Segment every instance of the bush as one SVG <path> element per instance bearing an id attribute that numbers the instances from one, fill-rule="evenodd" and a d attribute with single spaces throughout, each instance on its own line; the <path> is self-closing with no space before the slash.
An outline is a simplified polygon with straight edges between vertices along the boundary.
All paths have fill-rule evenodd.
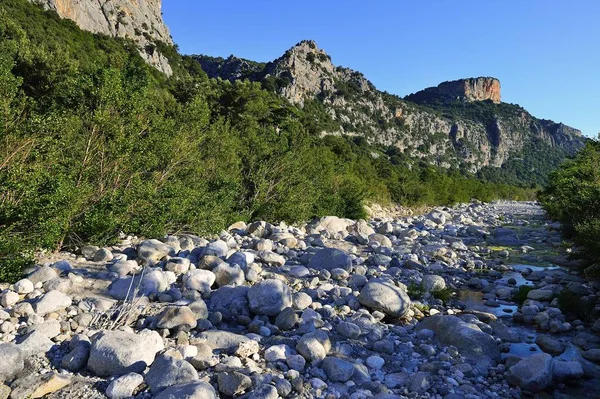
<path id="1" fill-rule="evenodd" d="M 581 152 L 572 159 L 567 161 L 555 172 L 551 174 L 548 186 L 541 192 L 539 197 L 544 207 L 552 218 L 561 222 L 567 234 L 573 237 L 576 243 L 580 245 L 587 257 L 593 261 L 600 260 L 600 204 L 600 142 L 592 139 Z"/>

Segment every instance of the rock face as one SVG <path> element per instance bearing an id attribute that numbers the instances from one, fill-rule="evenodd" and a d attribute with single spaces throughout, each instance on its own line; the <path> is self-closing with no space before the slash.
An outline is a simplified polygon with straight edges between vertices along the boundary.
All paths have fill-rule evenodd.
<path id="1" fill-rule="evenodd" d="M 428 88 L 406 97 L 407 100 L 420 103 L 422 98 L 433 96 L 450 102 L 458 100 L 470 102 L 490 100 L 495 103 L 501 103 L 501 88 L 499 79 L 491 77 L 478 77 L 445 82 L 435 87 Z"/>
<path id="2" fill-rule="evenodd" d="M 82 29 L 115 37 L 129 38 L 136 42 L 140 51 L 140 55 L 150 64 L 168 75 L 172 75 L 172 70 L 166 58 L 156 50 L 156 42 L 162 42 L 168 44 L 173 44 L 168 27 L 163 22 L 161 10 L 162 0 L 29 0 L 33 3 L 42 5 L 46 9 L 56 11 L 61 18 L 67 18 L 72 20 Z"/>
<path id="3" fill-rule="evenodd" d="M 339 126 L 336 131 L 323 131 L 322 134 L 362 135 L 371 142 L 395 147 L 410 158 L 421 159 L 446 168 L 459 163 L 474 172 L 486 166 L 500 167 L 507 162 L 530 154 L 520 154 L 524 149 L 542 156 L 549 147 L 558 153 L 573 154 L 582 147 L 585 140 L 578 130 L 552 121 L 537 119 L 517 105 L 501 104 L 500 83 L 498 79 L 485 77 L 464 79 L 444 83 L 409 96 L 403 99 L 380 91 L 360 72 L 334 65 L 330 56 L 317 46 L 314 41 L 305 40 L 292 47 L 276 60 L 265 64 L 244 60 L 231 56 L 227 59 L 204 56 L 195 56 L 209 77 L 231 80 L 248 79 L 261 82 L 266 89 L 277 93 L 301 107 L 310 99 L 323 103 L 325 110 Z M 490 101 L 490 118 L 462 116 L 451 118 L 416 105 L 423 104 L 431 107 L 435 104 L 446 106 L 454 102 L 470 104 L 477 101 Z"/>

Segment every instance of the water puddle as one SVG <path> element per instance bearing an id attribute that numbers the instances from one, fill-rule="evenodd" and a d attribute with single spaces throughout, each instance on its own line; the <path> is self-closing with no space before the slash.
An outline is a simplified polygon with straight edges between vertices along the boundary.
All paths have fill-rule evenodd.
<path id="1" fill-rule="evenodd" d="M 534 343 L 511 343 L 509 347 L 509 351 L 501 354 L 503 359 L 509 356 L 517 356 L 521 358 L 525 358 L 538 353 L 542 352 L 538 345 Z"/>
<path id="2" fill-rule="evenodd" d="M 465 304 L 467 310 L 475 310 L 493 314 L 497 317 L 511 317 L 518 309 L 517 305 L 502 303 L 497 303 L 493 306 L 486 305 L 483 296 L 483 292 L 465 289 L 458 292 L 459 300 Z"/>

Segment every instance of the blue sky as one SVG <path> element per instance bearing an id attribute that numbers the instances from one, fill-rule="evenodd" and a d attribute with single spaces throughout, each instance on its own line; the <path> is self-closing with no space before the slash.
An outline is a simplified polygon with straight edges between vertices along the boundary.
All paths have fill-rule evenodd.
<path id="1" fill-rule="evenodd" d="M 258 61 L 271 61 L 302 39 L 312 39 L 331 56 L 334 63 L 360 71 L 380 89 L 402 96 L 439 83 L 464 77 L 493 76 L 501 80 L 503 101 L 521 105 L 535 116 L 562 122 L 580 129 L 588 136 L 596 137 L 600 129 L 600 2 L 596 0 L 565 1 L 553 0 L 381 0 L 377 1 L 335 0 L 306 1 L 262 0 L 199 1 L 195 0 L 163 0 L 163 14 L 174 39 L 183 54 L 203 54 L 226 57 L 231 54 Z"/>

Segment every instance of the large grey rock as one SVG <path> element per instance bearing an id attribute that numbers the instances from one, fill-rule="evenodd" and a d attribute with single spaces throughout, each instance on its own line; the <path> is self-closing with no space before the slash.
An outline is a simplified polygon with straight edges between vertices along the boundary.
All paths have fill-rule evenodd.
<path id="1" fill-rule="evenodd" d="M 198 373 L 190 363 L 185 360 L 176 358 L 167 354 L 164 354 L 156 358 L 145 377 L 146 382 L 150 388 L 151 392 L 155 394 L 171 386 L 189 383 L 198 380 Z"/>
<path id="2" fill-rule="evenodd" d="M 555 338 L 549 335 L 539 335 L 536 339 L 535 343 L 545 352 L 554 355 L 558 355 L 565 351 L 565 346 L 562 342 Z"/>
<path id="3" fill-rule="evenodd" d="M 330 380 L 334 382 L 345 382 L 351 379 L 355 369 L 354 364 L 348 361 L 334 357 L 326 357 L 323 362 L 321 366 Z"/>
<path id="4" fill-rule="evenodd" d="M 70 297 L 59 291 L 54 290 L 47 293 L 40 298 L 33 306 L 35 312 L 39 315 L 43 315 L 65 309 L 73 303 Z"/>
<path id="5" fill-rule="evenodd" d="M 424 275 L 421 282 L 421 285 L 426 292 L 432 292 L 442 290 L 446 288 L 446 284 L 444 278 L 438 275 Z"/>
<path id="6" fill-rule="evenodd" d="M 211 293 L 209 305 L 210 309 L 214 311 L 221 311 L 223 313 L 227 313 L 233 317 L 241 315 L 248 316 L 250 315 L 250 310 L 248 302 L 248 293 L 249 287 L 245 286 L 224 286 L 215 290 Z"/>
<path id="7" fill-rule="evenodd" d="M 166 389 L 156 396 L 155 399 L 219 399 L 213 387 L 209 384 L 203 381 L 198 381 L 190 383 L 172 386 Z"/>
<path id="8" fill-rule="evenodd" d="M 144 381 L 144 379 L 142 375 L 135 373 L 130 373 L 119 377 L 113 380 L 106 389 L 105 394 L 109 399 L 123 399 L 127 398 L 132 397 L 134 392 Z"/>
<path id="9" fill-rule="evenodd" d="M 251 379 L 247 376 L 238 372 L 225 372 L 217 374 L 217 379 L 219 390 L 222 393 L 229 396 L 235 396 L 240 394 L 249 389 L 252 385 Z"/>
<path id="10" fill-rule="evenodd" d="M 544 353 L 539 353 L 520 360 L 517 364 L 510 368 L 506 376 L 508 382 L 530 392 L 538 392 L 543 390 L 551 385 L 553 373 L 552 366 L 552 356 Z"/>
<path id="11" fill-rule="evenodd" d="M 224 241 L 220 240 L 215 241 L 210 243 L 204 247 L 200 255 L 201 256 L 215 256 L 220 258 L 224 258 L 228 255 L 229 248 L 228 244 Z"/>
<path id="12" fill-rule="evenodd" d="M 245 282 L 245 277 L 244 272 L 240 266 L 236 264 L 231 265 L 227 263 L 223 262 L 213 269 L 212 271 L 215 275 L 215 281 L 219 286 L 232 285 L 234 286 L 241 285 Z"/>
<path id="13" fill-rule="evenodd" d="M 38 283 L 42 283 L 59 277 L 57 272 L 49 266 L 42 266 L 33 272 L 27 277 L 34 285 Z"/>
<path id="14" fill-rule="evenodd" d="M 275 316 L 284 309 L 292 305 L 291 289 L 286 284 L 279 280 L 273 279 L 269 279 L 260 282 L 252 286 L 248 292 L 248 300 L 250 309 L 256 314 L 261 315 Z"/>
<path id="15" fill-rule="evenodd" d="M 574 360 L 570 361 L 566 361 L 559 358 L 554 358 L 552 362 L 553 378 L 558 381 L 562 381 L 582 378 L 584 374 L 583 365 L 578 361 Z"/>
<path id="16" fill-rule="evenodd" d="M 42 332 L 34 331 L 20 338 L 19 348 L 23 353 L 26 357 L 37 356 L 44 357 L 47 352 L 55 345 L 47 336 L 45 336 Z"/>
<path id="17" fill-rule="evenodd" d="M 9 382 L 21 372 L 24 368 L 24 355 L 20 348 L 16 345 L 11 343 L 2 343 L 0 346 L 0 363 L 0 382 Z"/>
<path id="18" fill-rule="evenodd" d="M 137 288 L 137 296 L 153 296 L 168 290 L 172 282 L 170 279 L 169 274 L 160 270 L 147 270 L 142 274 L 121 278 L 113 281 L 109 287 L 108 292 L 112 297 L 119 300 L 132 299 Z"/>
<path id="19" fill-rule="evenodd" d="M 100 377 L 117 376 L 133 372 L 140 373 L 144 371 L 146 367 L 153 363 L 156 353 L 165 348 L 164 345 L 158 333 L 152 332 L 145 335 L 130 333 L 121 331 L 103 331 L 93 336 L 88 366 L 91 371 Z"/>
<path id="20" fill-rule="evenodd" d="M 160 241 L 155 239 L 151 239 L 143 241 L 139 244 L 138 249 L 138 258 L 142 261 L 149 265 L 153 265 L 157 263 L 166 256 L 175 256 L 176 252 L 175 248 Z"/>
<path id="21" fill-rule="evenodd" d="M 296 346 L 296 350 L 308 361 L 312 361 L 313 362 L 323 360 L 327 355 L 331 349 L 331 343 L 328 334 L 321 330 L 310 333 L 304 334 L 299 340 Z"/>
<path id="22" fill-rule="evenodd" d="M 217 330 L 209 330 L 203 332 L 198 335 L 198 338 L 204 339 L 207 345 L 214 350 L 228 352 L 234 352 L 238 347 L 242 343 L 250 340 L 249 338 L 243 335 L 233 333 L 225 331 Z"/>
<path id="23" fill-rule="evenodd" d="M 190 290 L 194 290 L 203 293 L 210 292 L 210 288 L 214 283 L 216 279 L 215 275 L 212 271 L 200 269 L 194 269 L 196 270 L 191 270 L 185 274 L 183 279 L 184 287 Z"/>
<path id="24" fill-rule="evenodd" d="M 327 270 L 331 271 L 332 269 L 339 268 L 343 269 L 349 272 L 352 270 L 352 258 L 344 251 L 334 248 L 322 248 L 313 255 L 308 264 L 307 267 L 311 269 L 322 270 Z"/>
<path id="25" fill-rule="evenodd" d="M 62 358 L 61 364 L 64 369 L 74 372 L 77 372 L 83 369 L 86 365 L 89 359 L 90 349 L 90 343 L 85 341 L 79 341 L 71 351 Z"/>
<path id="26" fill-rule="evenodd" d="M 410 298 L 405 291 L 387 281 L 381 280 L 371 280 L 362 289 L 359 296 L 359 301 L 362 305 L 374 310 L 378 310 L 391 317 L 402 317 L 408 312 L 411 302 Z"/>
<path id="27" fill-rule="evenodd" d="M 449 316 L 435 315 L 423 319 L 417 324 L 416 329 L 418 331 L 425 329 L 431 330 L 435 332 L 435 338 L 441 343 L 447 346 L 455 346 L 463 356 L 465 356 L 481 373 L 487 373 L 488 368 L 494 366 L 500 359 L 500 351 L 493 337 L 482 331 L 477 325 L 470 323 L 466 323 L 455 316 Z"/>

